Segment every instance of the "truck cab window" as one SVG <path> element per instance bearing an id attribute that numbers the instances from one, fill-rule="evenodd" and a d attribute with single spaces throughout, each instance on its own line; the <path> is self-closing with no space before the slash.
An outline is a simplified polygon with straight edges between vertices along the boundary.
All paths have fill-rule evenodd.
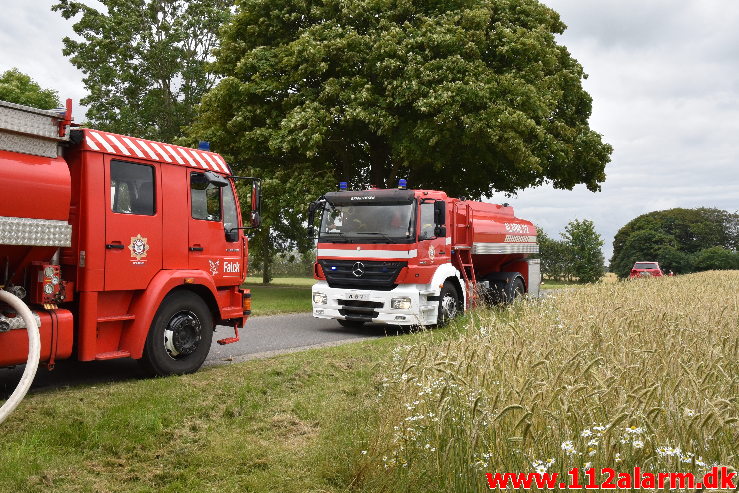
<path id="1" fill-rule="evenodd" d="M 230 185 L 223 187 L 223 215 L 224 229 L 226 233 L 226 237 L 227 241 L 233 242 L 238 240 L 238 230 L 236 233 L 229 237 L 229 232 L 232 228 L 236 228 L 239 226 L 237 216 L 237 211 L 234 193 Z"/>
<path id="2" fill-rule="evenodd" d="M 434 203 L 422 203 L 420 207 L 420 223 L 419 240 L 425 240 L 430 239 L 435 237 L 434 231 L 435 227 L 434 214 Z"/>
<path id="3" fill-rule="evenodd" d="M 221 197 L 220 188 L 204 180 L 197 179 L 198 172 L 193 172 L 191 175 L 191 182 L 190 186 L 191 192 L 191 206 L 192 218 L 202 220 L 217 221 L 221 221 Z"/>
<path id="4" fill-rule="evenodd" d="M 155 211 L 154 178 L 154 167 L 147 165 L 130 163 L 116 160 L 111 160 L 110 167 L 111 210 L 117 213 L 143 215 L 154 215 Z"/>

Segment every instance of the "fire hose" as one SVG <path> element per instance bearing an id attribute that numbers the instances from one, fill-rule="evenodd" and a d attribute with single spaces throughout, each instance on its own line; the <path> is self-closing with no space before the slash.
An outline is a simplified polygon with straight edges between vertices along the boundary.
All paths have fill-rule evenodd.
<path id="1" fill-rule="evenodd" d="M 22 376 L 15 390 L 4 404 L 0 408 L 0 423 L 2 423 L 7 417 L 18 405 L 24 397 L 29 389 L 35 377 L 39 362 L 40 356 L 40 337 L 38 325 L 34 316 L 29 308 L 21 299 L 6 291 L 0 289 L 0 301 L 8 304 L 12 308 L 22 317 L 26 325 L 29 343 L 29 349 L 27 362 Z"/>

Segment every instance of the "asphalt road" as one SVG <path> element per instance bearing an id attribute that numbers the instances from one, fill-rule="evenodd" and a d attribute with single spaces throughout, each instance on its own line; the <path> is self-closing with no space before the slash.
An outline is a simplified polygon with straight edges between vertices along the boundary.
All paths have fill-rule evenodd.
<path id="1" fill-rule="evenodd" d="M 342 328 L 336 321 L 314 319 L 310 313 L 255 317 L 248 319 L 245 328 L 240 330 L 240 342 L 221 346 L 215 340 L 233 336 L 233 328 L 219 326 L 215 332 L 212 346 L 204 366 L 230 364 L 257 358 L 312 348 L 336 345 L 359 340 L 403 333 L 408 330 L 398 327 L 374 324 L 357 329 Z M 87 362 L 59 361 L 52 372 L 41 364 L 31 389 L 32 393 L 61 388 L 143 378 L 136 362 L 130 359 Z M 14 389 L 22 375 L 23 365 L 12 369 L 0 369 L 0 399 L 6 399 Z"/>

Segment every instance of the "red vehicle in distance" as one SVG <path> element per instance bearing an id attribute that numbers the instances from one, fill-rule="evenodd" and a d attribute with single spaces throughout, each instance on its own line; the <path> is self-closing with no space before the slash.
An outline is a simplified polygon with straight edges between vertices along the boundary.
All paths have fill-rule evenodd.
<path id="1" fill-rule="evenodd" d="M 641 277 L 662 277 L 666 275 L 661 269 L 657 262 L 650 262 L 647 261 L 643 262 L 636 262 L 632 268 L 631 273 L 630 271 L 629 279 Z"/>

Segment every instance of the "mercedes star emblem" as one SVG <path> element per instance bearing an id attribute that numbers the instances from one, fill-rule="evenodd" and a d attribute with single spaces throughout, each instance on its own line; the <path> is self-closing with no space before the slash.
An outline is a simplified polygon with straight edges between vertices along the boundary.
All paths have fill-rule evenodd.
<path id="1" fill-rule="evenodd" d="M 353 265 L 352 272 L 355 277 L 362 277 L 365 271 L 365 267 L 363 263 L 361 262 L 355 262 Z"/>

